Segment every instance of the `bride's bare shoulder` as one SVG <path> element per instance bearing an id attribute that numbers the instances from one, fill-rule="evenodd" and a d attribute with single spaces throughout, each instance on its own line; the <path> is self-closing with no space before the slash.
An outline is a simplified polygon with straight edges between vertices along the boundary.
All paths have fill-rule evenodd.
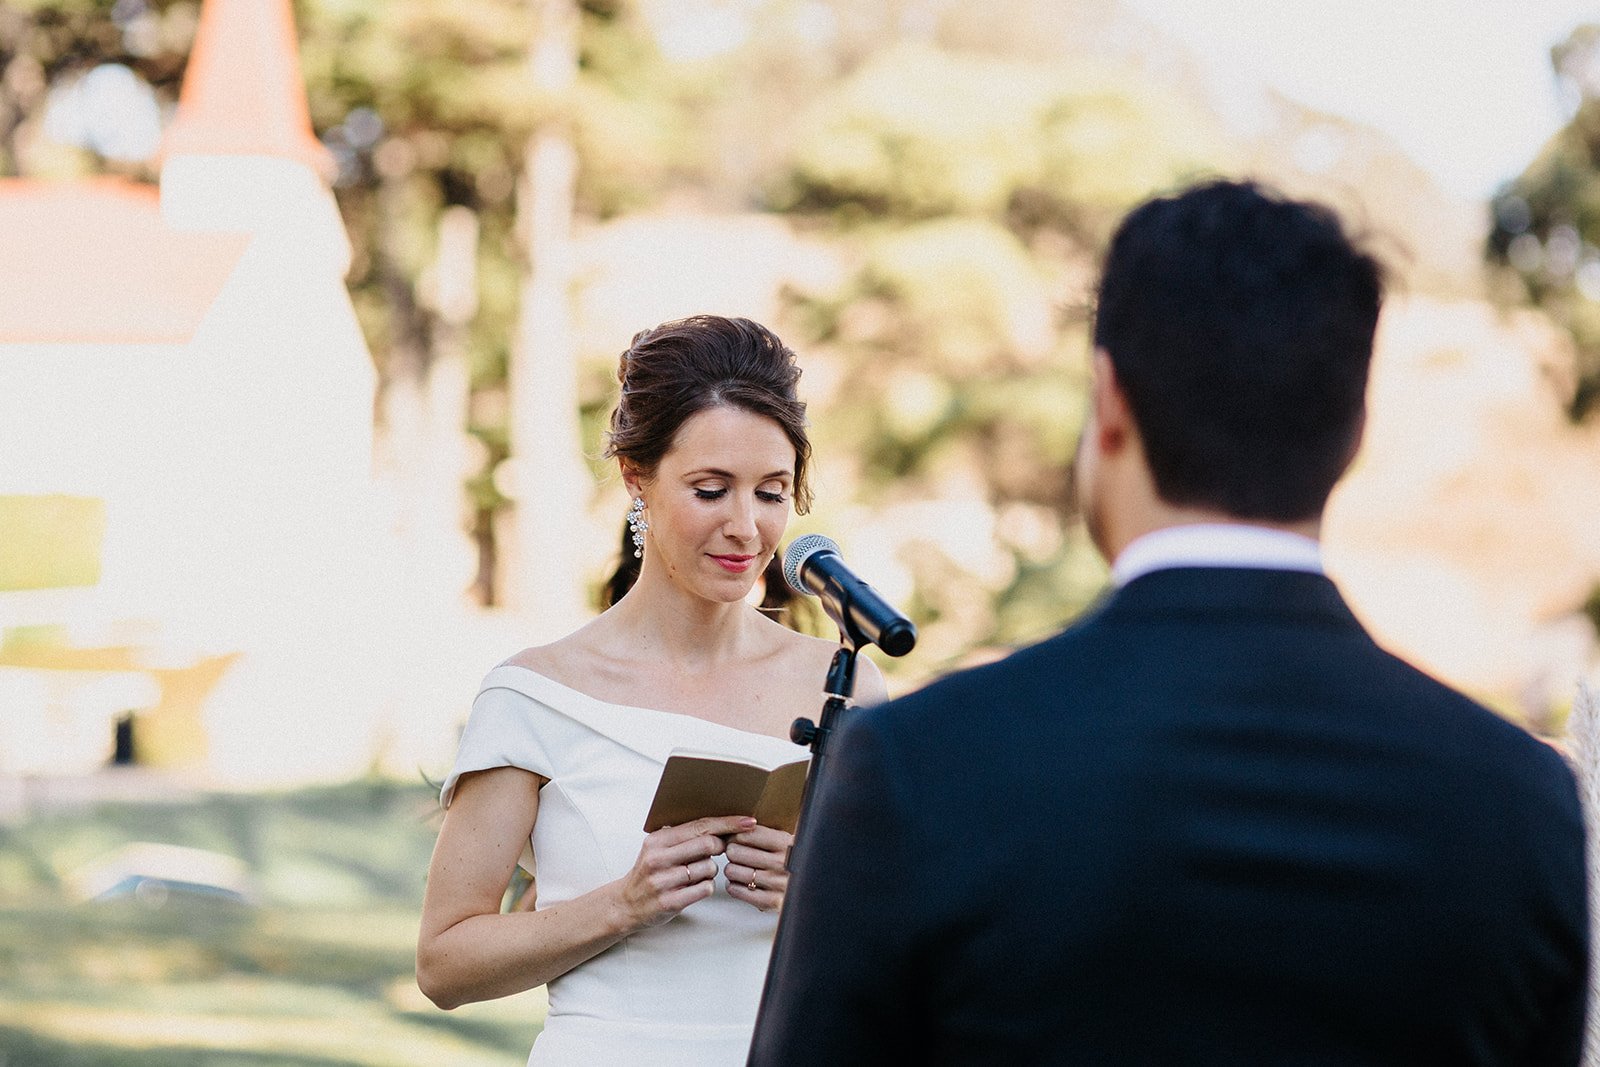
<path id="1" fill-rule="evenodd" d="M 581 682 L 587 678 L 591 678 L 602 662 L 592 640 L 586 638 L 585 630 L 581 629 L 550 643 L 527 647 L 502 661 L 502 665 L 521 667 L 572 688 L 583 689 Z"/>

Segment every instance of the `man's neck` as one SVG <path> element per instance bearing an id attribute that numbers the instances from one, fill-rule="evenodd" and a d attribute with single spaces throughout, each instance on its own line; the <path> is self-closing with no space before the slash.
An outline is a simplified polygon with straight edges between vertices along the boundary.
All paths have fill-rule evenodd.
<path id="1" fill-rule="evenodd" d="M 1159 502 L 1130 515 L 1113 530 L 1105 548 L 1108 561 L 1113 564 L 1127 546 L 1140 537 L 1162 530 L 1188 526 L 1211 525 L 1253 527 L 1297 535 L 1321 542 L 1322 518 L 1320 514 L 1303 521 L 1287 523 L 1241 518 L 1218 510 L 1172 505 Z"/>

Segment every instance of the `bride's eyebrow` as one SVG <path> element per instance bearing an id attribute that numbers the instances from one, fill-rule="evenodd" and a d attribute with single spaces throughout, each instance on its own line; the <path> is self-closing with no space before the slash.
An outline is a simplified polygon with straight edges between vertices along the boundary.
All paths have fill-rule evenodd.
<path id="1" fill-rule="evenodd" d="M 731 480 L 737 480 L 737 475 L 729 471 L 717 468 L 703 468 L 687 472 L 683 475 L 686 479 L 699 477 L 712 476 L 724 478 Z M 781 478 L 793 478 L 793 473 L 788 469 L 781 469 L 761 476 L 757 481 L 764 481 Z"/>

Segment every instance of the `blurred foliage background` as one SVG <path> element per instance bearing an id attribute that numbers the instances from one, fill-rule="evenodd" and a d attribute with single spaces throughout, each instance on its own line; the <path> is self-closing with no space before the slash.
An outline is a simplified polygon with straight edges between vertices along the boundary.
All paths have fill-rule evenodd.
<path id="1" fill-rule="evenodd" d="M 1185 53 L 1111 0 L 1000 0 L 977 7 L 936 1 L 765 0 L 762 4 L 671 4 L 658 0 L 296 0 L 313 125 L 339 161 L 335 189 L 355 248 L 350 287 L 380 374 L 381 402 L 420 388 L 441 351 L 464 349 L 470 365 L 471 474 L 461 492 L 479 564 L 474 590 L 484 605 L 502 600 L 512 400 L 507 380 L 529 255 L 523 211 L 529 134 L 559 118 L 579 154 L 573 208 L 581 229 L 665 209 L 760 214 L 780 221 L 796 241 L 819 242 L 838 265 L 822 283 L 788 284 L 774 326 L 804 355 L 818 439 L 828 460 L 817 521 L 908 518 L 897 504 L 977 494 L 987 506 L 985 528 L 897 543 L 884 585 L 925 612 L 927 638 L 905 670 L 916 677 L 991 647 L 1046 633 L 1094 594 L 1101 572 L 1074 528 L 1065 478 L 1081 397 L 1090 284 L 1100 243 L 1127 206 L 1191 176 L 1246 170 L 1351 207 L 1387 238 L 1408 282 L 1421 292 L 1470 293 L 1482 283 L 1469 255 L 1476 231 L 1447 214 L 1430 180 L 1379 134 L 1284 101 L 1248 136 L 1228 127 L 1209 106 Z M 102 130 L 50 131 L 52 102 L 110 68 L 123 72 L 170 113 L 197 18 L 196 0 L 15 0 L 0 11 L 0 169 L 50 178 L 108 171 L 155 178 L 152 158 L 133 158 Z M 1597 224 L 1577 209 L 1595 181 L 1592 101 L 1497 211 L 1560 247 L 1569 229 Z M 578 79 L 569 92 L 540 92 L 528 69 L 539 35 L 557 7 L 576 14 Z M 1595 304 L 1570 295 L 1592 269 L 1581 252 L 1564 275 L 1523 271 L 1530 297 L 1551 307 L 1591 352 Z M 450 312 L 437 284 L 450 213 L 468 212 L 476 233 L 470 313 Z M 611 397 L 615 349 L 578 347 L 584 446 L 593 449 Z M 1579 32 L 1557 60 L 1577 92 L 1594 39 Z M 1505 261 L 1519 233 L 1495 231 L 1490 256 Z M 1574 413 L 1586 409 L 1592 384 L 1574 385 Z"/>
<path id="2" fill-rule="evenodd" d="M 1563 385 L 1571 419 L 1582 422 L 1600 403 L 1600 24 L 1579 27 L 1552 54 L 1553 66 L 1573 117 L 1528 168 L 1495 198 L 1486 249 L 1489 261 L 1498 268 L 1499 296 L 1507 302 L 1531 302 L 1548 312 L 1573 337 L 1580 358 Z"/>
<path id="3" fill-rule="evenodd" d="M 458 494 L 478 562 L 472 592 L 485 607 L 503 600 L 513 391 L 509 373 L 530 257 L 526 211 L 530 137 L 559 123 L 578 154 L 572 208 L 580 240 L 632 219 L 758 217 L 776 225 L 776 248 L 819 255 L 824 268 L 785 275 L 770 324 L 801 353 L 819 455 L 819 508 L 799 529 L 846 530 L 867 574 L 916 618 L 923 635 L 911 659 L 885 664 L 909 681 L 1049 633 L 1096 595 L 1105 574 L 1072 515 L 1068 469 L 1082 407 L 1095 260 L 1115 220 L 1135 202 L 1200 174 L 1249 172 L 1341 207 L 1375 233 L 1407 293 L 1452 298 L 1491 292 L 1506 306 L 1538 305 L 1572 337 L 1580 358 L 1556 374 L 1574 423 L 1600 409 L 1600 27 L 1579 28 L 1552 58 L 1574 117 L 1545 151 L 1489 205 L 1490 233 L 1447 203 L 1425 174 L 1377 132 L 1278 98 L 1242 133 L 1209 106 L 1190 58 L 1112 0 L 883 0 L 773 0 L 726 4 L 633 0 L 295 0 L 313 125 L 338 162 L 335 190 L 354 249 L 349 287 L 379 372 L 379 421 L 450 352 L 466 356 L 471 469 Z M 200 796 L 159 804 L 84 808 L 0 830 L 0 1063 L 301 1064 L 522 1062 L 539 1010 L 522 1002 L 443 1015 L 417 1003 L 409 958 L 431 830 L 429 790 L 366 784 L 246 800 Z M 0 9 L 0 175 L 51 178 L 113 173 L 154 181 L 158 164 L 121 129 L 63 127 L 61 101 L 109 79 L 170 116 L 199 13 L 196 0 L 8 0 Z M 133 840 L 164 840 L 242 857 L 253 867 L 260 897 L 250 906 L 178 899 L 85 907 L 69 902 L 72 869 Z M 614 393 L 615 341 L 652 322 L 578 323 L 577 372 L 584 446 L 594 451 Z M 528 67 L 555 9 L 577 18 L 575 86 L 542 92 Z M 440 283 L 450 232 L 468 219 L 473 290 L 465 308 Z"/>

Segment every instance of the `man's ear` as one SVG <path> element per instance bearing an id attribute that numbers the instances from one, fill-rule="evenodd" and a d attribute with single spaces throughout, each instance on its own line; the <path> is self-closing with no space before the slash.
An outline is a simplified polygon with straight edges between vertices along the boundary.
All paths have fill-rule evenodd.
<path id="1" fill-rule="evenodd" d="M 1352 427 L 1349 441 L 1341 468 L 1341 475 L 1349 471 L 1360 451 L 1364 438 L 1367 421 L 1367 408 L 1364 402 L 1359 411 Z"/>
<path id="2" fill-rule="evenodd" d="M 1114 454 L 1126 447 L 1134 432 L 1131 410 L 1108 354 L 1103 350 L 1096 349 L 1093 364 L 1092 398 L 1096 444 L 1103 454 Z"/>

